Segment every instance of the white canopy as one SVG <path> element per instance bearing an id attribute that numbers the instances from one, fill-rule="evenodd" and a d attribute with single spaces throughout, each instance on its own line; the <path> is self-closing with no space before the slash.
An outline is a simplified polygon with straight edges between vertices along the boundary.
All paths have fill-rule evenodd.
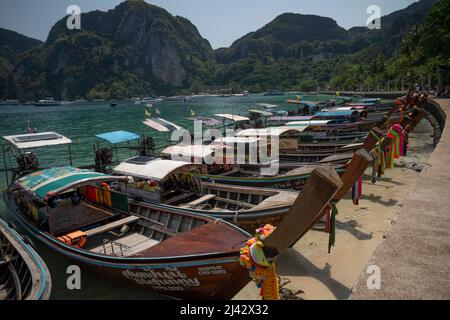
<path id="1" fill-rule="evenodd" d="M 248 121 L 251 120 L 247 117 L 239 116 L 240 115 L 223 114 L 215 114 L 215 116 L 226 119 L 231 120 L 237 122 Z"/>
<path id="2" fill-rule="evenodd" d="M 143 163 L 128 161 L 123 162 L 113 169 L 114 172 L 118 174 L 135 177 L 146 179 L 152 179 L 158 181 L 164 181 L 168 177 L 175 171 L 184 168 L 188 169 L 197 166 L 187 162 L 168 160 L 158 158 L 145 163 Z"/>
<path id="3" fill-rule="evenodd" d="M 263 107 L 267 109 L 271 109 L 278 108 L 278 106 L 276 105 L 265 103 L 259 103 L 256 105 Z"/>
<path id="4" fill-rule="evenodd" d="M 237 136 L 235 137 L 225 137 L 218 139 L 217 139 L 212 143 L 217 144 L 239 144 L 237 143 L 246 144 L 256 143 L 261 139 L 254 137 Z"/>
<path id="5" fill-rule="evenodd" d="M 288 127 L 285 126 L 281 127 L 272 127 L 261 129 L 249 129 L 238 132 L 237 135 L 239 137 L 263 137 L 276 136 L 280 136 L 285 133 L 291 131 L 295 131 L 299 133 L 303 132 L 306 128 L 307 127 Z"/>
<path id="6" fill-rule="evenodd" d="M 317 126 L 326 125 L 333 121 L 329 120 L 312 120 L 310 121 L 297 121 L 289 122 L 286 124 L 288 127 L 295 128 L 301 127 L 305 129 L 311 126 Z"/>
<path id="7" fill-rule="evenodd" d="M 19 149 L 26 149 L 42 147 L 48 146 L 65 145 L 70 144 L 73 142 L 64 136 L 54 132 L 47 132 L 41 133 L 28 134 L 9 136 L 4 136 L 3 138 L 12 144 Z"/>
<path id="8" fill-rule="evenodd" d="M 221 144 L 214 144 L 212 145 L 179 145 L 171 146 L 163 150 L 162 154 L 173 156 L 189 157 L 204 158 L 212 155 L 218 150 L 226 148 Z"/>

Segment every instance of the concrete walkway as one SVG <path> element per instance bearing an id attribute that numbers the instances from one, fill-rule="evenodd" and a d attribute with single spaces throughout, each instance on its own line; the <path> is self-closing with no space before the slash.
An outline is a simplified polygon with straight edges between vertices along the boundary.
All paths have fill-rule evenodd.
<path id="1" fill-rule="evenodd" d="M 379 267 L 381 272 L 381 289 L 368 289 L 367 282 L 369 275 L 364 270 L 354 288 L 350 299 L 450 299 L 450 123 L 447 123 L 440 142 L 430 158 L 429 162 L 430 166 L 422 172 L 415 186 L 413 186 L 403 205 L 392 222 L 392 226 L 370 260 L 368 266 L 374 265 Z M 436 100 L 448 116 L 450 116 L 450 100 Z"/>

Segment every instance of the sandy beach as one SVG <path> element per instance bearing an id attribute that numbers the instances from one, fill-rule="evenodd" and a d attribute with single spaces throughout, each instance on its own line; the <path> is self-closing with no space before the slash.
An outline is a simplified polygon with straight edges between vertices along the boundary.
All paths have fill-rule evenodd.
<path id="1" fill-rule="evenodd" d="M 353 205 L 349 195 L 342 201 L 338 203 L 339 214 L 337 218 L 336 231 L 336 245 L 328 255 L 328 235 L 323 232 L 312 230 L 291 249 L 286 251 L 277 260 L 277 272 L 282 279 L 291 281 L 286 287 L 294 291 L 301 290 L 305 292 L 299 296 L 307 300 L 324 300 L 347 299 L 351 293 L 352 288 L 388 229 L 394 216 L 401 207 L 408 193 L 418 181 L 419 172 L 427 165 L 427 161 L 433 149 L 432 144 L 432 129 L 427 121 L 423 121 L 411 136 L 408 156 L 396 161 L 395 169 L 386 171 L 385 175 L 373 185 L 370 180 L 371 168 L 367 171 L 364 177 L 363 194 L 358 206 Z M 260 299 L 254 283 L 250 283 L 234 299 Z"/>

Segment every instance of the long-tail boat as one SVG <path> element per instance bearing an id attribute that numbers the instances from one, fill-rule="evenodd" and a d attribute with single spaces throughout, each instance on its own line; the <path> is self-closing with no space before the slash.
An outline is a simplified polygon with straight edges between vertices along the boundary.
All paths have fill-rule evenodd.
<path id="1" fill-rule="evenodd" d="M 130 208 L 132 212 L 137 213 L 144 208 L 162 207 L 163 208 L 170 207 L 215 217 L 237 224 L 242 228 L 250 232 L 269 223 L 273 225 L 277 225 L 297 197 L 299 192 L 283 190 L 279 188 L 303 190 L 306 181 L 310 176 L 314 169 L 301 174 L 293 173 L 287 177 L 279 176 L 268 179 L 262 178 L 255 178 L 251 179 L 239 178 L 228 180 L 224 177 L 217 177 L 217 180 L 224 179 L 223 183 L 219 183 L 206 174 L 204 166 L 173 160 L 138 157 L 127 160 L 112 170 L 114 174 L 131 177 L 131 182 L 119 184 L 118 189 L 123 193 L 127 193 L 132 200 Z M 354 171 L 364 171 L 367 167 L 367 163 L 363 164 L 363 168 L 354 165 L 362 157 L 369 157 L 367 152 L 363 149 L 355 153 L 354 159 L 348 164 L 353 176 Z M 255 185 L 265 186 L 266 188 L 255 187 Z M 269 186 L 278 188 L 276 189 L 267 188 Z"/>
<path id="2" fill-rule="evenodd" d="M 14 218 L 31 234 L 53 250 L 83 265 L 87 269 L 120 282 L 142 287 L 163 295 L 184 299 L 230 299 L 250 281 L 249 273 L 239 265 L 240 249 L 251 237 L 248 233 L 224 221 L 196 213 L 192 210 L 172 206 L 137 203 L 129 203 L 132 212 L 128 211 L 128 195 L 109 189 L 115 182 L 123 182 L 128 178 L 119 176 L 111 176 L 70 167 L 65 167 L 39 171 L 18 179 L 3 194 L 4 200 Z M 331 168 L 318 168 L 312 175 L 304 190 L 285 211 L 285 223 L 280 225 L 264 242 L 264 251 L 268 259 L 273 259 L 283 251 L 292 245 L 309 230 L 343 183 Z"/>
<path id="3" fill-rule="evenodd" d="M 0 219 L 0 300 L 48 300 L 51 292 L 51 278 L 50 273 L 45 263 L 39 255 L 30 244 L 9 225 L 4 220 Z"/>
<path id="4" fill-rule="evenodd" d="M 301 190 L 312 171 L 319 165 L 323 165 L 327 163 L 334 163 L 335 170 L 339 173 L 343 173 L 348 168 L 353 156 L 355 148 L 347 146 L 339 147 L 347 152 L 341 154 L 341 161 L 336 161 L 336 157 L 330 156 L 321 158 L 323 162 L 311 163 L 295 163 L 291 166 L 287 164 L 280 163 L 280 172 L 275 176 L 262 176 L 260 170 L 257 166 L 251 170 L 246 166 L 232 166 L 229 171 L 224 171 L 220 165 L 219 169 L 215 171 L 208 170 L 208 174 L 198 174 L 203 181 L 214 181 L 215 183 L 228 184 L 257 187 L 268 187 L 282 189 Z M 359 144 L 355 144 L 358 149 L 362 148 L 368 152 L 372 151 L 378 142 L 384 135 L 378 128 L 374 128 L 371 135 L 370 133 L 365 142 Z M 309 147 L 313 153 L 328 152 L 332 155 L 337 148 L 329 150 L 323 150 L 320 145 L 311 145 Z M 344 164 L 339 164 L 341 162 Z"/>

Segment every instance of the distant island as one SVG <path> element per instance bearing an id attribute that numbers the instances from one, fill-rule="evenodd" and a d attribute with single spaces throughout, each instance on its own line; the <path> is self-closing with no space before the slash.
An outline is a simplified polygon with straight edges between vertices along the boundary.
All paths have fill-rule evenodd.
<path id="1" fill-rule="evenodd" d="M 228 48 L 213 50 L 209 42 L 201 36 L 196 27 L 188 19 L 172 15 L 164 9 L 140 0 L 127 0 L 108 12 L 95 11 L 82 14 L 82 30 L 67 30 L 65 16 L 53 26 L 45 43 L 5 29 L 0 29 L 0 100 L 15 99 L 22 101 L 36 101 L 49 97 L 61 100 L 90 99 L 117 99 L 135 97 L 187 94 L 228 89 L 231 93 L 279 91 L 345 91 L 402 90 L 415 86 L 434 88 L 438 80 L 437 68 L 450 69 L 450 42 L 448 37 L 450 4 L 449 0 L 423 0 L 381 18 L 382 30 L 370 30 L 365 27 L 356 27 L 346 30 L 338 25 L 333 19 L 319 16 L 288 13 L 282 14 L 260 29 L 237 40 Z"/>

